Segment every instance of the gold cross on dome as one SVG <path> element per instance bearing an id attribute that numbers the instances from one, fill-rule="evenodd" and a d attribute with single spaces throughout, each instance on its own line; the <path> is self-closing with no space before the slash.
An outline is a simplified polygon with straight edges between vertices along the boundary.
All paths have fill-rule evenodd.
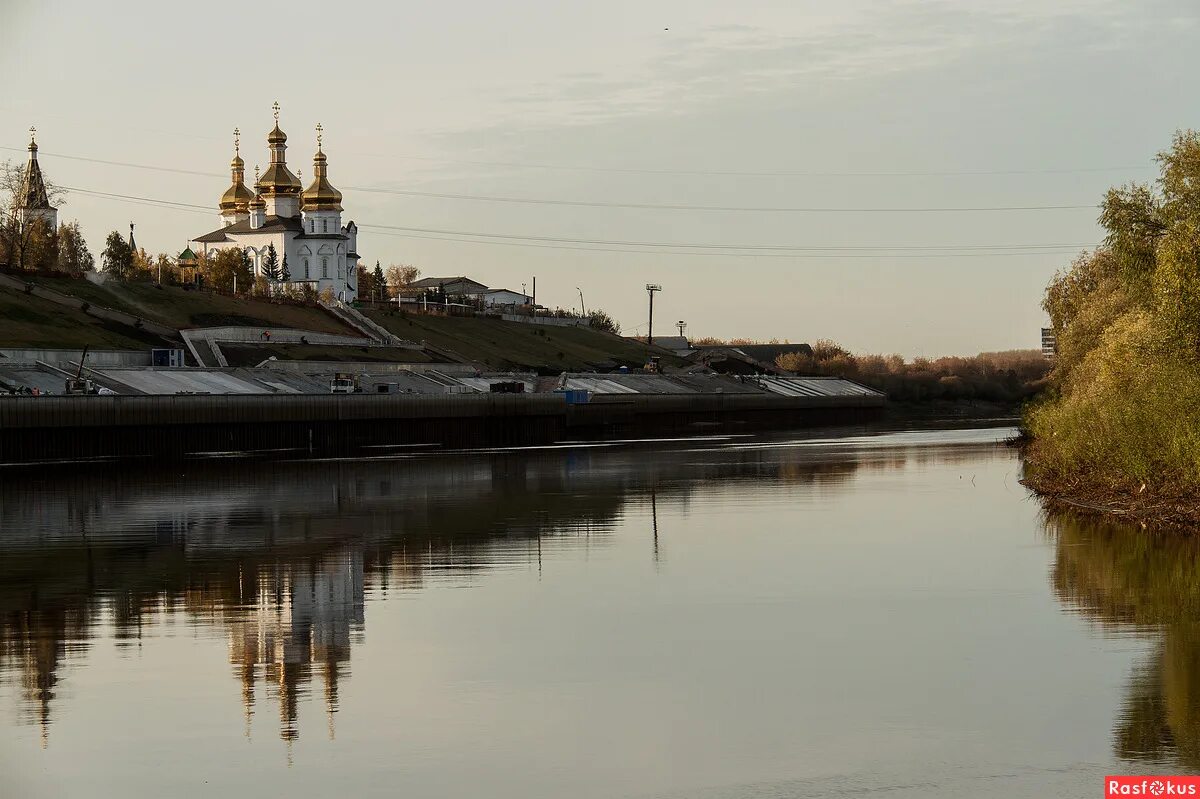
<path id="1" fill-rule="evenodd" d="M 255 166 L 255 185 L 257 186 L 260 181 L 260 171 L 259 166 L 257 163 Z"/>
<path id="2" fill-rule="evenodd" d="M 31 135 L 31 141 L 34 141 L 36 137 L 36 127 L 32 125 L 29 129 L 29 131 Z"/>
<path id="3" fill-rule="evenodd" d="M 323 139 L 323 127 L 321 123 L 317 123 L 316 127 L 318 147 L 320 150 Z"/>
<path id="4" fill-rule="evenodd" d="M 240 153 L 240 129 L 236 126 L 233 132 L 235 140 L 235 154 Z"/>
<path id="5" fill-rule="evenodd" d="M 273 105 L 274 118 L 277 124 L 279 118 L 280 108 L 280 104 L 276 100 Z"/>

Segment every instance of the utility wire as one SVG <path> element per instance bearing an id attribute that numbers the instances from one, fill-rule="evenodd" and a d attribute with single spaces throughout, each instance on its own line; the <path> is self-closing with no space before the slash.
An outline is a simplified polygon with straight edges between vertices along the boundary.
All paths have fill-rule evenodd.
<path id="1" fill-rule="evenodd" d="M 740 170 L 658 169 L 653 168 L 607 167 L 521 162 L 467 160 L 393 153 L 364 153 L 370 157 L 422 161 L 456 165 L 581 172 L 662 175 L 757 177 L 870 177 L 895 178 L 926 177 L 969 177 L 1076 174 L 1142 171 L 1154 168 L 1152 164 L 1116 166 L 979 170 L 927 170 L 865 171 L 785 170 L 770 170 L 762 171 Z M 183 174 L 207 175 L 214 174 L 187 170 L 151 167 L 52 153 L 44 154 L 64 158 L 116 165 L 177 172 Z M 0 150 L 23 152 L 27 148 L 0 146 Z M 194 137 L 217 142 L 218 137 Z"/>
<path id="2" fill-rule="evenodd" d="M 1097 204 L 1068 204 L 985 206 L 872 207 L 770 206 L 733 206 L 592 201 L 551 198 L 534 198 L 417 191 L 349 185 L 348 190 L 388 195 L 464 201 L 549 206 L 707 212 L 775 213 L 953 213 L 1016 212 L 1097 209 Z M 48 152 L 42 155 L 113 166 L 206 177 L 223 178 L 223 174 L 52 153 Z M 4 147 L 0 149 L 13 150 L 18 148 Z"/>
<path id="3" fill-rule="evenodd" d="M 499 234 L 380 225 L 364 223 L 358 227 L 375 231 L 376 235 L 463 243 L 593 252 L 669 255 L 819 259 L 838 258 L 956 258 L 1043 255 L 1059 255 L 1096 246 L 1092 244 L 1079 244 L 917 245 L 779 246 L 749 245 L 723 245 L 658 242 L 629 242 Z M 214 211 L 208 206 L 64 186 L 66 190 L 100 198 L 208 215 Z"/>

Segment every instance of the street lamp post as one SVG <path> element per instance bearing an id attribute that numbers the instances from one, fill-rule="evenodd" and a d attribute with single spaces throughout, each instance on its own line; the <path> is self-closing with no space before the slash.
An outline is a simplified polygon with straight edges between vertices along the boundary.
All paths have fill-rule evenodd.
<path id="1" fill-rule="evenodd" d="M 585 318 L 587 317 L 585 304 L 584 303 L 584 297 L 581 288 L 577 286 L 577 290 L 579 293 L 581 305 L 581 315 Z"/>
<path id="2" fill-rule="evenodd" d="M 653 339 L 652 332 L 653 328 L 653 315 L 654 297 L 655 293 L 662 290 L 662 286 L 658 284 L 646 284 L 646 289 L 649 296 L 649 315 L 647 337 L 647 345 L 653 345 Z"/>

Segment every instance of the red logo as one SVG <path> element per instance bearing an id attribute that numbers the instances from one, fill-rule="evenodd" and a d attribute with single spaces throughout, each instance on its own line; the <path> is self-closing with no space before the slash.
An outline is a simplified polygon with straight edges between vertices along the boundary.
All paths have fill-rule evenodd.
<path id="1" fill-rule="evenodd" d="M 1139 775 L 1135 776 L 1124 776 L 1110 775 L 1105 777 L 1105 798 L 1116 797 L 1200 797 L 1200 776 Z"/>

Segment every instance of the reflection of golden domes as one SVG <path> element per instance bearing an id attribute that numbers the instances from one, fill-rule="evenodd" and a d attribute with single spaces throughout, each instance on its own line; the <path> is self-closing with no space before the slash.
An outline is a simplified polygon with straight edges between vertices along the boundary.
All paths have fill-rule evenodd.
<path id="1" fill-rule="evenodd" d="M 320 140 L 321 128 L 318 124 L 318 151 L 314 157 L 314 171 L 315 177 L 311 185 L 302 193 L 302 211 L 342 211 L 341 201 L 342 193 L 332 186 L 327 177 L 327 159 L 321 148 Z"/>

